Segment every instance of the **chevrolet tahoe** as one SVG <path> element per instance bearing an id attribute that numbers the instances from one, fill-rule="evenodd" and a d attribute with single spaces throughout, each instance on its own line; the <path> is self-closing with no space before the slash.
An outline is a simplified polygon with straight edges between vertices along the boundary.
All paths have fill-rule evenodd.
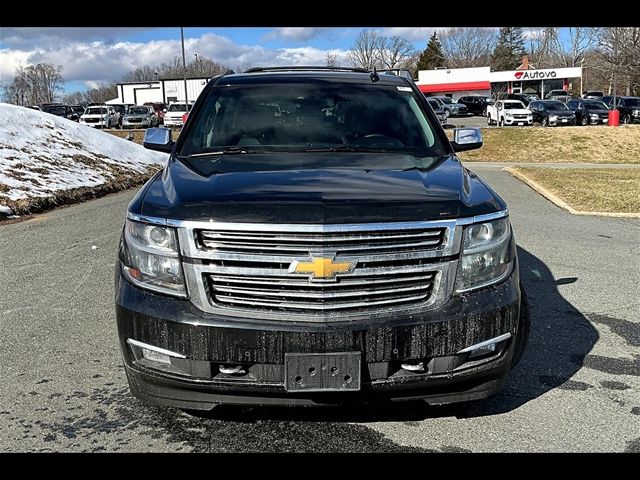
<path id="1" fill-rule="evenodd" d="M 437 404 L 483 399 L 501 391 L 510 370 L 522 356 L 530 327 L 526 299 L 520 284 L 516 246 L 506 203 L 477 175 L 465 168 L 455 153 L 483 145 L 479 129 L 456 129 L 450 142 L 424 96 L 410 79 L 367 70 L 330 67 L 273 67 L 213 77 L 195 103 L 177 141 L 172 142 L 169 128 L 152 128 L 145 133 L 145 147 L 170 153 L 166 166 L 141 188 L 129 205 L 119 247 L 115 276 L 115 303 L 119 340 L 131 392 L 145 401 L 192 410 L 208 410 L 221 403 L 261 405 L 330 405 L 417 399 Z"/>

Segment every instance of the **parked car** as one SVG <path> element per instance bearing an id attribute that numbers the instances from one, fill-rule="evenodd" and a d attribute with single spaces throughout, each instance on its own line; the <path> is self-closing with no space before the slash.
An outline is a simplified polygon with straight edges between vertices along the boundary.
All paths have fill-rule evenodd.
<path id="1" fill-rule="evenodd" d="M 604 95 L 602 91 L 588 91 L 583 93 L 583 98 L 588 99 L 594 99 L 601 100 Z"/>
<path id="2" fill-rule="evenodd" d="M 487 125 L 493 125 L 497 124 L 501 126 L 510 125 L 533 125 L 533 119 L 532 112 L 524 106 L 523 102 L 516 100 L 500 100 L 487 107 Z"/>
<path id="3" fill-rule="evenodd" d="M 164 121 L 164 117 L 167 111 L 167 106 L 165 103 L 161 102 L 146 102 L 142 105 L 148 106 L 152 106 L 153 107 L 161 125 Z"/>
<path id="4" fill-rule="evenodd" d="M 572 99 L 566 103 L 566 106 L 575 113 L 576 123 L 584 126 L 590 124 L 607 124 L 609 109 L 602 101 L 590 99 Z"/>
<path id="5" fill-rule="evenodd" d="M 531 94 L 515 93 L 510 93 L 509 95 L 508 93 L 506 99 L 511 100 L 518 100 L 522 102 L 525 107 L 529 107 L 528 106 L 531 101 L 540 100 L 540 98 L 536 95 Z"/>
<path id="6" fill-rule="evenodd" d="M 563 96 L 565 95 L 559 95 L 554 98 L 554 100 L 556 100 L 566 104 L 569 101 L 578 98 L 570 95 Z"/>
<path id="7" fill-rule="evenodd" d="M 73 110 L 70 106 L 61 104 L 46 104 L 42 106 L 42 111 L 74 121 L 79 121 L 79 116 L 77 112 Z"/>
<path id="8" fill-rule="evenodd" d="M 440 123 L 444 127 L 447 123 L 448 116 L 442 105 L 442 103 L 435 99 L 428 96 L 427 101 L 433 110 Z"/>
<path id="9" fill-rule="evenodd" d="M 69 107 L 78 115 L 78 119 L 83 115 L 85 111 L 85 107 L 84 107 L 81 105 L 70 105 Z"/>
<path id="10" fill-rule="evenodd" d="M 99 106 L 90 106 L 86 109 L 84 114 L 80 118 L 80 123 L 93 127 L 102 128 L 114 128 L 118 125 L 119 119 L 118 115 L 113 107 L 108 105 L 103 105 Z"/>
<path id="11" fill-rule="evenodd" d="M 466 106 L 469 112 L 473 114 L 483 116 L 483 117 L 487 115 L 487 106 L 495 103 L 491 97 L 486 96 L 474 95 L 468 96 L 463 96 L 458 99 L 457 102 Z"/>
<path id="12" fill-rule="evenodd" d="M 122 128 L 123 123 L 123 119 L 126 114 L 128 109 L 130 105 L 128 104 L 108 104 L 113 107 L 118 116 L 118 121 L 117 126 L 118 128 Z"/>
<path id="13" fill-rule="evenodd" d="M 241 74 L 224 74 L 209 82 L 198 98 L 176 143 L 171 141 L 171 128 L 148 128 L 143 145 L 170 154 L 170 160 L 146 184 L 128 206 L 115 272 L 115 302 L 119 341 L 132 394 L 148 401 L 188 409 L 209 410 L 219 403 L 317 405 L 421 398 L 436 404 L 482 399 L 497 393 L 524 350 L 529 324 L 526 296 L 521 289 L 516 246 L 505 201 L 459 161 L 455 153 L 482 146 L 479 128 L 454 129 L 451 143 L 419 88 L 406 77 L 355 70 L 294 68 L 255 68 Z M 286 105 L 291 115 L 277 117 L 265 101 Z M 327 106 L 337 109 L 344 102 L 344 114 L 326 115 Z"/>
<path id="14" fill-rule="evenodd" d="M 126 129 L 131 128 L 144 128 L 155 127 L 159 125 L 159 121 L 156 113 L 152 106 L 130 106 L 123 117 L 122 124 L 122 128 Z"/>
<path id="15" fill-rule="evenodd" d="M 188 106 L 183 102 L 175 102 L 170 104 L 168 109 L 164 116 L 164 125 L 169 127 L 173 126 L 182 127 L 184 123 L 182 118 L 184 114 L 190 110 L 193 104 L 191 101 Z"/>
<path id="16" fill-rule="evenodd" d="M 468 116 L 468 110 L 466 106 L 460 103 L 454 102 L 451 97 L 443 96 L 434 96 L 429 98 L 434 98 L 441 102 L 443 108 L 447 114 L 447 116 L 457 117 L 462 116 Z"/>
<path id="17" fill-rule="evenodd" d="M 620 121 L 625 124 L 633 123 L 640 120 L 640 98 L 627 96 L 617 96 L 615 99 L 615 107 L 619 111 Z M 609 110 L 614 108 L 613 102 L 614 98 L 613 96 L 603 96 L 602 101 L 608 106 Z"/>
<path id="18" fill-rule="evenodd" d="M 564 90 L 551 90 L 545 95 L 545 99 L 556 99 L 556 97 L 563 96 L 570 96 L 568 92 Z"/>
<path id="19" fill-rule="evenodd" d="M 554 100 L 540 100 L 529 103 L 529 108 L 533 115 L 533 121 L 544 127 L 548 126 L 571 125 L 576 125 L 576 118 L 574 112 L 568 109 L 564 103 Z"/>

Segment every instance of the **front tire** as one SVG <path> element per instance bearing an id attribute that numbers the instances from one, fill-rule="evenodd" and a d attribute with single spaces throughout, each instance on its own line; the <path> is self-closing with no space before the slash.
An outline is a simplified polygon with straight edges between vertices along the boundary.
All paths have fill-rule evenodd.
<path id="1" fill-rule="evenodd" d="M 588 123 L 587 117 L 586 116 L 582 116 L 580 122 L 582 126 L 586 126 Z"/>
<path id="2" fill-rule="evenodd" d="M 626 124 L 630 124 L 631 122 L 631 115 L 629 114 L 624 114 L 623 117 L 623 123 Z"/>
<path id="3" fill-rule="evenodd" d="M 541 126 L 544 127 L 548 127 L 549 123 L 548 124 L 548 119 L 545 117 L 544 116 L 541 120 Z"/>

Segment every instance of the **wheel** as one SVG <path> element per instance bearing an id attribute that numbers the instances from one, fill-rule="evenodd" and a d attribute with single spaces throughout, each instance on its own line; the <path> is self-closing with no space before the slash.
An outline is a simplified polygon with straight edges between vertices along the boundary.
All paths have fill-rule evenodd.
<path id="1" fill-rule="evenodd" d="M 545 117 L 544 116 L 541 120 L 541 125 L 542 127 L 546 127 L 550 124 L 548 124 L 548 119 Z"/>
<path id="2" fill-rule="evenodd" d="M 504 118 L 501 118 L 499 122 L 499 126 L 504 127 L 505 125 L 505 123 Z"/>
<path id="3" fill-rule="evenodd" d="M 487 125 L 492 125 L 491 119 L 489 115 L 487 115 Z"/>
<path id="4" fill-rule="evenodd" d="M 482 110 L 481 114 L 482 116 L 486 116 L 487 114 L 487 110 L 485 106 Z"/>
<path id="5" fill-rule="evenodd" d="M 450 110 L 449 109 L 445 109 L 445 114 L 447 118 L 449 118 L 451 114 Z"/>
<path id="6" fill-rule="evenodd" d="M 530 317 L 528 300 L 523 285 L 520 283 L 521 296 L 521 300 L 519 320 L 517 335 L 514 340 L 515 346 L 511 364 L 511 368 L 513 368 L 518 364 L 522 357 L 528 340 L 530 329 Z"/>
<path id="7" fill-rule="evenodd" d="M 630 124 L 632 122 L 631 119 L 631 115 L 629 114 L 624 114 L 623 117 L 623 123 L 626 124 Z"/>
<path id="8" fill-rule="evenodd" d="M 587 117 L 583 115 L 581 118 L 580 122 L 582 126 L 586 126 L 588 123 Z"/>

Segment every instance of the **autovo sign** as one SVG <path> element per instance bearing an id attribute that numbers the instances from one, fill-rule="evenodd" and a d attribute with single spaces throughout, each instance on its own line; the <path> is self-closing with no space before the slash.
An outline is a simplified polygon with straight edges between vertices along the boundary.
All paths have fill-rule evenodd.
<path id="1" fill-rule="evenodd" d="M 548 79 L 552 79 L 557 77 L 557 72 L 554 70 L 534 70 L 532 71 L 519 71 L 515 72 L 514 77 L 518 80 L 525 80 Z"/>

